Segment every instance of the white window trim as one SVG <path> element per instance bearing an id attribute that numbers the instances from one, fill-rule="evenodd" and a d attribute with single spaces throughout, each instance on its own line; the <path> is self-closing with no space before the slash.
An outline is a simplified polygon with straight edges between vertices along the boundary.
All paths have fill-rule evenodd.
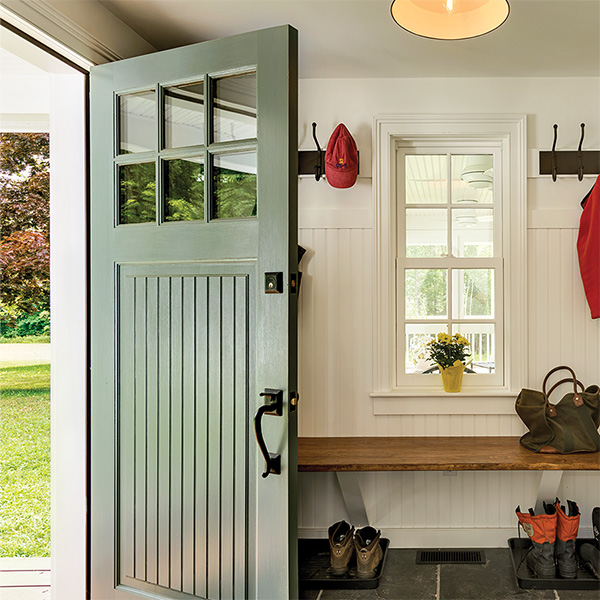
<path id="1" fill-rule="evenodd" d="M 527 152 L 525 115 L 503 114 L 477 115 L 387 115 L 374 117 L 373 136 L 374 161 L 373 193 L 375 282 L 373 376 L 373 409 L 375 414 L 514 414 L 514 400 L 526 379 L 528 355 L 527 344 L 527 245 L 526 166 Z M 399 143 L 447 143 L 456 141 L 500 144 L 502 167 L 505 291 L 504 323 L 505 333 L 505 386 L 489 389 L 469 389 L 450 395 L 442 391 L 441 376 L 437 387 L 425 390 L 394 386 L 395 372 L 395 269 L 397 224 L 395 179 L 396 165 L 396 149 Z"/>

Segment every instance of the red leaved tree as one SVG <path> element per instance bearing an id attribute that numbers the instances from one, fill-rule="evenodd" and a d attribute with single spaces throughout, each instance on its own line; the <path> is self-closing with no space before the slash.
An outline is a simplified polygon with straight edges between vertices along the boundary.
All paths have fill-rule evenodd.
<path id="1" fill-rule="evenodd" d="M 0 220 L 2 235 L 0 246 L 0 264 L 2 268 L 2 305 L 15 310 L 32 313 L 49 307 L 49 136 L 45 133 L 0 133 Z"/>

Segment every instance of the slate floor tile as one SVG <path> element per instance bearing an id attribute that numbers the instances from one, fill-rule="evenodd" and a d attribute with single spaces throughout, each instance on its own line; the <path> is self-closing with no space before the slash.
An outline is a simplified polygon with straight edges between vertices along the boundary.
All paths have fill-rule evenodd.
<path id="1" fill-rule="evenodd" d="M 300 599 L 305 600 L 555 600 L 600 600 L 600 590 L 529 590 L 519 588 L 513 570 L 509 549 L 485 549 L 486 565 L 416 565 L 416 551 L 412 549 L 390 549 L 379 587 L 372 590 L 319 590 L 301 590 Z M 439 571 L 439 596 L 438 593 L 438 569 Z"/>
<path id="2" fill-rule="evenodd" d="M 508 600 L 514 598 L 525 598 L 533 600 L 557 600 L 553 590 L 524 590 L 519 587 L 514 573 L 510 554 L 508 549 L 485 549 L 486 563 L 477 565 L 441 565 L 440 600 Z"/>

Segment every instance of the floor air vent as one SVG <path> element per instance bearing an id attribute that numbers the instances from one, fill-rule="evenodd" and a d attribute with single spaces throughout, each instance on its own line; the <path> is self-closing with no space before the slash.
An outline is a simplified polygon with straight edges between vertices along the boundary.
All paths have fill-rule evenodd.
<path id="1" fill-rule="evenodd" d="M 418 550 L 417 555 L 416 564 L 483 564 L 486 562 L 484 552 L 479 550 Z"/>

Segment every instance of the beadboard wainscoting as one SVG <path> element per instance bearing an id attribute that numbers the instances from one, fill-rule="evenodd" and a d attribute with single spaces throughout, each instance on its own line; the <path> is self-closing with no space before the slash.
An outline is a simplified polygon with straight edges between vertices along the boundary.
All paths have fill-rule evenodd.
<path id="1" fill-rule="evenodd" d="M 375 415 L 371 398 L 372 316 L 372 230 L 365 221 L 348 213 L 342 219 L 355 227 L 336 227 L 335 214 L 322 215 L 321 227 L 304 227 L 310 222 L 318 222 L 318 214 L 309 218 L 301 213 L 299 243 L 308 249 L 302 263 L 299 326 L 300 386 L 299 435 L 304 436 L 493 436 L 520 435 L 526 431 L 518 416 L 502 414 L 442 415 Z M 505 546 L 507 538 L 517 536 L 514 508 L 533 506 L 542 472 L 400 472 L 358 474 L 366 508 L 374 525 L 382 530 L 394 547 Z M 579 378 L 587 385 L 598 382 L 600 359 L 600 322 L 591 320 L 580 281 L 575 244 L 578 230 L 556 228 L 558 221 L 548 210 L 535 215 L 535 228 L 528 229 L 529 271 L 529 332 L 530 336 L 529 387 L 540 387 L 543 376 L 551 366 L 566 364 L 575 366 Z M 330 523 L 349 518 L 334 473 L 300 473 L 299 478 L 299 529 L 301 537 L 325 536 Z M 590 535 L 590 511 L 600 500 L 600 473 L 565 472 L 559 490 L 560 498 L 576 499 L 582 511 L 582 535 Z"/>

